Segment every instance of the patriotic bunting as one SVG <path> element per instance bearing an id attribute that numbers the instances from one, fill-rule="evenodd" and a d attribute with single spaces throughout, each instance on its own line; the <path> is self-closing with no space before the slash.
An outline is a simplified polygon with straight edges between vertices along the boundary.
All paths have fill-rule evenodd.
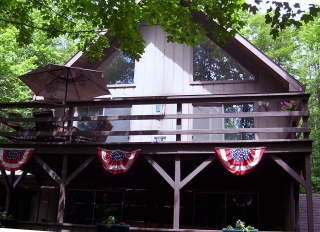
<path id="1" fill-rule="evenodd" d="M 136 160 L 137 159 L 140 152 L 140 149 L 132 152 L 128 152 L 119 150 L 112 150 L 114 151 L 106 150 L 101 148 L 97 148 L 99 157 L 102 165 L 107 171 L 114 174 L 118 174 L 123 173 L 129 170 Z"/>
<path id="2" fill-rule="evenodd" d="M 237 175 L 244 175 L 248 173 L 253 170 L 253 169 L 260 161 L 265 151 L 265 147 L 259 147 L 257 148 L 215 148 L 217 154 L 220 160 L 227 170 Z"/>
<path id="3" fill-rule="evenodd" d="M 25 149 L 14 149 L 16 148 L 10 149 L 6 149 L 0 148 L 0 166 L 4 168 L 5 170 L 10 171 L 15 171 L 21 169 L 26 163 L 31 156 L 34 150 L 34 149 L 27 148 Z"/>

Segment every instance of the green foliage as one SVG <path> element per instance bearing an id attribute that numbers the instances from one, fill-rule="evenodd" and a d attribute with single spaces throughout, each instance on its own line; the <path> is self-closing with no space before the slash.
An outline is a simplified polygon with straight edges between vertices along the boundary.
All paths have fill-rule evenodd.
<path id="1" fill-rule="evenodd" d="M 295 71 L 293 63 L 298 50 L 298 43 L 296 43 L 296 31 L 294 27 L 289 27 L 281 31 L 278 38 L 275 41 L 270 34 L 270 30 L 269 26 L 265 22 L 264 16 L 258 13 L 254 16 L 248 15 L 243 15 L 244 19 L 246 22 L 246 26 L 239 32 L 243 35 L 248 39 L 271 59 L 292 75 L 295 75 Z"/>
<path id="2" fill-rule="evenodd" d="M 298 103 L 298 101 L 296 100 L 292 100 L 288 101 L 280 102 L 281 107 L 280 111 L 286 112 L 287 111 L 293 111 L 295 110 Z"/>
<path id="3" fill-rule="evenodd" d="M 233 230 L 233 227 L 230 225 L 229 224 L 226 228 L 226 229 L 231 230 Z"/>
<path id="4" fill-rule="evenodd" d="M 0 206 L 0 227 L 1 229 L 2 219 L 12 219 L 15 218 L 11 215 L 8 216 L 6 211 L 1 211 L 2 209 Z"/>
<path id="5" fill-rule="evenodd" d="M 107 228 L 109 228 L 116 222 L 115 217 L 111 216 L 110 215 L 107 219 L 107 220 L 101 222 L 104 223 Z"/>
<path id="6" fill-rule="evenodd" d="M 51 40 L 63 36 L 67 36 L 73 40 L 78 41 L 78 48 L 93 60 L 101 59 L 104 49 L 110 47 L 110 38 L 113 36 L 117 38 L 124 54 L 138 60 L 144 52 L 145 42 L 140 31 L 140 24 L 142 20 L 146 21 L 148 26 L 159 25 L 167 34 L 168 42 L 185 43 L 192 46 L 198 43 L 200 36 L 210 33 L 219 43 L 224 43 L 246 24 L 241 17 L 241 11 L 246 11 L 255 14 L 258 6 L 248 4 L 243 0 L 188 0 L 184 1 L 172 0 L 141 0 L 83 1 L 71 0 L 67 1 L 35 0 L 0 0 L 1 7 L 0 12 L 0 28 L 4 29 L 13 26 L 18 30 L 15 38 L 20 45 L 28 45 L 35 41 L 34 33 L 41 31 Z M 294 10 L 286 3 L 273 2 L 273 7 L 265 17 L 267 23 L 271 25 L 270 32 L 274 38 L 278 36 L 280 31 L 292 25 L 298 28 L 303 24 L 295 16 L 300 15 L 303 22 L 309 22 L 315 18 L 320 7 L 310 4 L 309 14 L 299 11 L 299 7 L 296 3 Z M 204 13 L 208 23 L 205 27 L 194 19 L 194 14 L 200 14 Z M 285 14 L 280 14 L 281 10 L 285 10 Z M 107 32 L 111 37 L 103 36 Z"/>
<path id="7" fill-rule="evenodd" d="M 32 38 L 32 42 L 22 48 L 16 40 L 19 33 L 19 30 L 15 27 L 9 24 L 4 26 L 0 23 L 0 102 L 12 102 L 31 101 L 31 90 L 21 81 L 17 77 L 41 66 L 43 66 L 49 63 L 64 64 L 77 50 L 75 42 L 63 37 L 60 37 L 48 40 L 42 31 L 35 31 L 31 34 Z M 23 117 L 30 117 L 31 115 L 32 109 L 1 109 L 0 115 L 6 117 L 14 113 Z M 1 131 L 12 131 L 10 128 L 1 123 L 0 125 Z M 2 141 L 7 139 L 1 137 L 0 140 Z"/>
<path id="8" fill-rule="evenodd" d="M 319 54 L 320 48 L 320 16 L 313 16 L 314 21 L 307 21 L 309 23 L 297 29 L 294 27 L 289 27 L 281 31 L 277 40 L 273 40 L 269 34 L 269 27 L 264 22 L 264 15 L 258 14 L 254 16 L 244 15 L 243 17 L 248 23 L 241 32 L 249 40 L 273 60 L 288 72 L 299 80 L 299 82 L 304 84 L 306 88 L 305 92 L 310 92 L 311 96 L 308 102 L 308 109 L 310 113 L 308 124 L 311 129 L 310 138 L 314 140 L 313 145 L 313 150 L 311 156 L 312 187 L 314 192 L 320 192 L 320 106 L 319 98 L 320 96 L 320 58 Z M 309 15 L 315 15 L 314 11 Z"/>
<path id="9" fill-rule="evenodd" d="M 7 218 L 7 214 L 6 211 L 1 211 L 2 209 L 0 206 L 0 222 L 1 224 L 1 219 Z"/>
<path id="10" fill-rule="evenodd" d="M 245 232 L 251 232 L 249 231 L 256 229 L 250 225 L 246 227 L 245 224 L 245 222 L 240 220 L 239 218 L 236 222 L 235 228 L 234 228 L 230 225 L 227 226 L 226 229 L 231 230 L 235 230 L 235 229 L 239 230 L 243 230 Z"/>

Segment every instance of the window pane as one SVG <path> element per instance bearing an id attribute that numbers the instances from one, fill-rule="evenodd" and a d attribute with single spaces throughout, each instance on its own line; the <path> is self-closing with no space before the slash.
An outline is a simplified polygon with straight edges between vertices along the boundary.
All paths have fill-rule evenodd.
<path id="1" fill-rule="evenodd" d="M 122 210 L 123 196 L 123 192 L 109 191 L 96 191 L 95 205 L 94 212 L 94 222 L 97 223 L 101 223 L 102 220 L 106 220 L 109 216 L 114 216 L 117 222 L 120 222 L 122 219 Z"/>
<path id="2" fill-rule="evenodd" d="M 225 128 L 254 128 L 254 118 L 225 118 L 225 120 L 224 124 Z M 253 106 L 253 104 L 228 104 L 224 105 L 224 112 L 227 113 L 235 113 L 248 112 L 252 112 L 254 111 Z M 253 133 L 239 133 L 235 134 L 225 134 L 225 140 L 254 140 L 255 137 Z"/>
<path id="3" fill-rule="evenodd" d="M 196 129 L 222 129 L 223 125 L 223 119 L 219 118 L 204 118 L 202 119 L 194 119 L 193 122 L 193 128 Z M 210 105 L 208 106 L 194 106 L 193 109 L 193 113 L 196 114 L 205 114 L 218 113 L 222 113 L 222 109 L 221 105 L 217 106 Z M 193 135 L 193 140 L 196 141 L 208 141 L 223 140 L 223 135 L 219 134 L 197 134 Z"/>
<path id="4" fill-rule="evenodd" d="M 126 107 L 128 108 L 105 108 L 105 116 L 113 116 L 130 115 L 131 113 L 131 107 Z M 112 130 L 113 131 L 129 131 L 130 129 L 130 120 L 113 120 L 115 121 L 111 121 L 112 125 L 114 126 Z M 109 142 L 128 142 L 129 140 L 129 136 L 108 136 L 106 141 Z"/>
<path id="5" fill-rule="evenodd" d="M 193 81 L 228 81 L 241 80 L 245 81 L 251 80 L 255 80 L 255 77 L 236 61 L 211 40 L 205 36 L 203 36 L 199 44 L 193 48 Z"/>
<path id="6" fill-rule="evenodd" d="M 117 50 L 119 51 L 115 52 L 106 62 L 105 61 L 102 68 L 99 67 L 98 70 L 102 70 L 105 80 L 107 84 L 133 84 L 134 82 L 134 70 L 135 60 L 129 57 L 124 55 L 121 51 Z"/>
<path id="7" fill-rule="evenodd" d="M 117 222 L 122 221 L 122 215 L 123 191 L 99 191 L 73 190 L 69 190 L 68 194 L 66 214 L 67 218 L 67 222 L 71 223 L 82 224 L 94 225 L 97 223 L 101 223 L 102 220 L 106 220 L 109 216 L 113 216 L 116 218 Z"/>
<path id="8" fill-rule="evenodd" d="M 94 191 L 85 191 L 69 190 L 68 198 L 67 211 L 67 222 L 71 223 L 82 224 L 87 224 L 91 225 L 92 223 L 92 218 L 94 202 Z"/>

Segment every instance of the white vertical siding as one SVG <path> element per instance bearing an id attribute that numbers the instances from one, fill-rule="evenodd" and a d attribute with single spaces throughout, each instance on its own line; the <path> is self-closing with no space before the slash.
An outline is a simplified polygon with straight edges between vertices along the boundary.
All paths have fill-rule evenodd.
<path id="1" fill-rule="evenodd" d="M 135 77 L 134 86 L 121 88 L 117 87 L 111 89 L 112 96 L 137 96 L 180 95 L 215 94 L 234 94 L 257 93 L 284 92 L 286 91 L 283 86 L 276 82 L 268 75 L 260 72 L 256 82 L 246 83 L 209 84 L 203 85 L 189 83 L 191 82 L 193 70 L 193 52 L 191 47 L 175 43 L 166 43 L 166 33 L 159 27 L 152 27 L 142 26 L 141 31 L 144 37 L 146 44 L 145 51 L 140 60 L 135 62 Z M 174 130 L 176 127 L 176 120 L 147 120 L 142 123 L 138 121 L 131 121 L 131 130 Z M 132 114 L 155 114 L 155 105 L 149 105 L 145 106 L 134 106 L 132 109 Z M 275 120 L 271 118 L 260 119 L 255 121 L 256 126 L 261 126 L 276 127 L 279 125 L 283 125 L 284 121 Z M 155 136 L 131 136 L 130 141 L 134 141 L 138 142 L 145 141 L 153 141 Z M 176 114 L 176 105 L 166 105 L 165 114 Z M 192 127 L 191 120 L 182 120 L 182 129 L 187 129 Z M 187 103 L 182 107 L 183 113 L 189 113 L 191 107 Z M 175 136 L 166 136 L 166 141 L 175 140 Z M 277 109 L 277 103 L 271 103 L 270 109 Z M 265 139 L 262 134 L 257 134 L 255 139 Z M 278 138 L 279 134 L 267 135 L 267 137 Z M 187 140 L 189 136 L 182 136 L 182 140 Z M 255 107 L 256 112 L 262 109 Z"/>

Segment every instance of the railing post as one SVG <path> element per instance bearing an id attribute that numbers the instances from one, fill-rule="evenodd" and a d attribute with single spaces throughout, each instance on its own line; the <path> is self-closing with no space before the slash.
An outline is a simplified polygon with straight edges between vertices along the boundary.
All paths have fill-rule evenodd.
<path id="1" fill-rule="evenodd" d="M 67 131 L 69 132 L 73 131 L 72 130 L 73 121 L 68 121 L 67 126 Z M 73 112 L 74 108 L 73 107 L 69 107 L 68 116 L 69 117 L 73 117 Z M 71 140 L 72 136 L 70 135 L 67 140 L 70 144 L 71 142 Z"/>
<path id="2" fill-rule="evenodd" d="M 306 111 L 307 113 L 308 109 L 308 105 L 307 107 L 308 100 L 301 100 L 301 111 Z M 309 116 L 303 116 L 302 119 L 302 127 L 306 127 L 307 129 L 308 125 L 308 122 Z M 303 138 L 306 139 L 310 138 L 309 137 L 310 132 L 304 132 L 303 134 Z"/>
<path id="3" fill-rule="evenodd" d="M 178 118 L 176 124 L 176 130 L 181 130 L 182 126 L 182 122 L 181 118 Z M 178 115 L 182 114 L 182 103 L 177 103 L 177 113 Z M 176 134 L 176 141 L 181 141 L 181 134 Z"/>

